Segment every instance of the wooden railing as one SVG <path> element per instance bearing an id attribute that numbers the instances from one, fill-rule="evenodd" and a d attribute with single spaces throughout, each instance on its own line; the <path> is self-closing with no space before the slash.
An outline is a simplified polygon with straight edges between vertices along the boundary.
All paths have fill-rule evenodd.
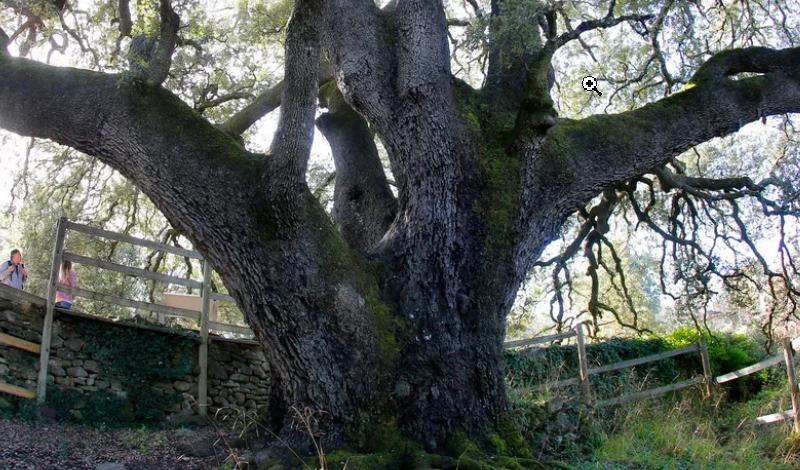
<path id="1" fill-rule="evenodd" d="M 40 353 L 40 367 L 36 395 L 39 401 L 44 401 L 46 394 L 46 382 L 52 330 L 53 315 L 56 293 L 61 292 L 88 299 L 126 307 L 154 312 L 167 316 L 194 320 L 198 322 L 200 340 L 199 355 L 198 400 L 201 414 L 205 415 L 208 401 L 207 391 L 208 359 L 208 342 L 209 330 L 231 332 L 244 335 L 252 335 L 252 331 L 247 327 L 225 323 L 208 321 L 211 301 L 236 302 L 232 297 L 211 291 L 211 265 L 197 252 L 165 244 L 75 223 L 63 218 L 58 223 L 47 295 L 44 303 L 45 309 L 45 322 Z M 130 299 L 93 291 L 87 289 L 67 286 L 58 283 L 61 265 L 65 259 L 77 264 L 115 272 L 138 278 L 142 278 L 201 290 L 201 311 L 197 311 Z M 188 279 L 96 259 L 65 251 L 64 246 L 67 230 L 130 244 L 201 261 L 203 265 L 203 280 Z"/>
<path id="2" fill-rule="evenodd" d="M 529 388 L 534 391 L 560 388 L 569 386 L 580 385 L 584 403 L 600 407 L 612 405 L 634 400 L 656 396 L 702 383 L 706 383 L 706 390 L 708 395 L 713 398 L 713 377 L 711 373 L 710 362 L 706 343 L 704 338 L 697 344 L 692 345 L 644 357 L 623 361 L 589 369 L 589 362 L 587 357 L 583 330 L 585 323 L 581 322 L 569 331 L 563 333 L 524 340 L 507 342 L 503 345 L 508 348 L 525 347 L 576 337 L 579 367 L 579 376 L 554 382 L 549 382 L 538 384 Z M 642 365 L 693 352 L 700 352 L 704 375 L 687 380 L 652 389 L 599 401 L 594 400 L 591 389 L 590 376 Z"/>
<path id="3" fill-rule="evenodd" d="M 579 368 L 579 376 L 555 382 L 544 383 L 533 386 L 530 390 L 545 390 L 577 385 L 581 385 L 585 401 L 598 407 L 608 406 L 657 396 L 700 384 L 705 384 L 706 398 L 714 405 L 715 386 L 753 374 L 769 367 L 781 364 L 786 364 L 789 388 L 791 393 L 793 409 L 755 418 L 758 423 L 772 423 L 790 418 L 794 418 L 794 433 L 800 433 L 800 397 L 794 364 L 794 351 L 800 349 L 800 338 L 792 340 L 786 339 L 783 343 L 783 353 L 736 371 L 713 377 L 707 345 L 705 338 L 701 337 L 698 343 L 684 347 L 652 355 L 593 368 L 589 368 L 582 331 L 584 324 L 580 323 L 568 332 L 524 340 L 512 341 L 503 344 L 507 348 L 526 347 L 576 337 L 577 341 Z M 704 375 L 655 388 L 594 402 L 592 398 L 588 377 L 597 374 L 611 372 L 642 365 L 699 351 Z"/>

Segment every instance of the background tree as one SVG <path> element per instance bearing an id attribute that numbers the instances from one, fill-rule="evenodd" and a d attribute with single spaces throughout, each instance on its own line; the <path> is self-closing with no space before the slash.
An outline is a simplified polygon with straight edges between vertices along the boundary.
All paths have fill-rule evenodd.
<path id="1" fill-rule="evenodd" d="M 637 328 L 636 302 L 610 230 L 628 221 L 663 236 L 661 288 L 665 294 L 703 300 L 715 286 L 741 280 L 744 259 L 756 258 L 773 297 L 794 298 L 794 239 L 782 230 L 796 214 L 796 152 L 754 166 L 724 150 L 715 156 L 700 144 L 738 132 L 747 123 L 778 115 L 788 150 L 794 138 L 789 114 L 800 109 L 800 50 L 795 48 L 797 19 L 787 14 L 798 6 L 784 2 L 530 2 L 505 1 L 444 4 L 425 0 L 401 0 L 382 7 L 363 0 L 301 0 L 295 3 L 242 2 L 235 15 L 203 2 L 94 2 L 89 10 L 43 1 L 35 12 L 4 1 L 3 31 L 30 31 L 23 48 L 17 34 L 0 33 L 0 126 L 16 134 L 50 140 L 93 156 L 132 182 L 215 267 L 266 351 L 275 378 L 271 424 L 292 446 L 308 443 L 292 424 L 289 407 L 320 409 L 327 413 L 318 425 L 329 446 L 358 446 L 379 427 L 395 428 L 430 451 L 445 451 L 458 435 L 486 444 L 518 438 L 510 427 L 501 370 L 506 319 L 521 284 L 534 266 L 554 268 L 556 309 L 569 297 L 571 259 L 580 254 L 588 265 L 588 312 L 598 319 L 610 313 Z M 327 109 L 315 122 L 331 146 L 336 172 L 331 217 L 309 188 L 307 177 L 317 104 Z M 763 220 L 776 220 L 782 242 L 777 263 L 760 255 L 747 224 Z M 280 119 L 269 149 L 246 134 L 261 118 L 280 105 Z M 69 42 L 80 50 L 69 62 L 84 69 L 58 68 L 25 58 L 44 45 L 48 61 Z M 581 77 L 592 74 L 599 77 L 604 101 L 579 89 Z M 563 252 L 552 257 L 541 254 L 560 234 L 565 240 Z M 392 171 L 380 165 L 384 150 Z M 269 53 L 283 42 L 283 56 Z"/>

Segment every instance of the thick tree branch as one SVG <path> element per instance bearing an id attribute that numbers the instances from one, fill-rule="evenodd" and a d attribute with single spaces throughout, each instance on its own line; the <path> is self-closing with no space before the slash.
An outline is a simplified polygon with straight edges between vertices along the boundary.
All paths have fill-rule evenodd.
<path id="1" fill-rule="evenodd" d="M 285 76 L 282 100 L 282 112 L 271 150 L 268 173 L 265 183 L 271 188 L 270 195 L 296 193 L 306 186 L 306 177 L 307 165 L 314 134 L 314 118 L 316 109 L 321 50 L 319 28 L 321 21 L 319 0 L 300 0 L 295 4 L 287 31 Z"/>
<path id="2" fill-rule="evenodd" d="M 481 92 L 483 101 L 487 103 L 495 118 L 513 119 L 520 108 L 520 96 L 525 89 L 529 66 L 536 56 L 534 44 L 540 43 L 539 34 L 535 26 L 531 25 L 531 31 L 524 38 L 514 37 L 505 39 L 499 26 L 503 14 L 510 14 L 503 11 L 503 0 L 492 0 L 490 13 L 493 24 L 492 39 L 485 46 L 488 50 L 488 60 L 485 85 Z M 543 15 L 539 15 L 540 23 L 539 27 L 545 35 L 549 29 Z"/>
<path id="3" fill-rule="evenodd" d="M 122 38 L 131 36 L 133 23 L 132 23 L 130 7 L 130 0 L 119 0 L 119 23 L 118 28 L 120 33 L 119 37 L 118 42 L 122 40 Z"/>
<path id="4" fill-rule="evenodd" d="M 279 107 L 283 94 L 284 82 L 280 81 L 257 96 L 254 101 L 219 125 L 220 129 L 232 136 L 239 136 L 243 133 L 259 120 Z"/>
<path id="5" fill-rule="evenodd" d="M 381 239 L 393 221 L 397 210 L 397 203 L 390 188 L 374 142 L 374 138 L 365 120 L 346 103 L 333 82 L 323 87 L 324 92 L 321 96 L 321 105 L 328 108 L 328 112 L 317 118 L 317 126 L 331 145 L 336 171 L 334 195 L 333 219 L 343 236 L 353 248 L 366 255 Z"/>
<path id="6" fill-rule="evenodd" d="M 764 75 L 738 80 L 723 79 L 705 80 L 669 97 L 630 112 L 613 115 L 597 115 L 578 121 L 563 120 L 547 137 L 551 145 L 567 142 L 574 145 L 576 167 L 564 168 L 576 181 L 580 181 L 595 194 L 609 185 L 632 179 L 666 163 L 679 154 L 700 143 L 735 132 L 748 123 L 766 116 L 800 111 L 800 48 L 775 51 L 773 64 L 760 63 L 758 70 L 770 70 Z M 753 67 L 739 67 L 738 71 L 758 71 Z M 746 49 L 739 54 L 748 54 Z"/>
<path id="7" fill-rule="evenodd" d="M 373 0 L 329 0 L 324 3 L 323 26 L 322 30 L 325 52 L 332 66 L 338 86 L 348 103 L 372 124 L 383 130 L 390 125 L 395 102 L 394 82 L 396 74 L 394 52 L 388 40 L 394 33 L 391 29 L 390 18 L 385 19 Z M 388 14 L 391 18 L 395 14 Z"/>
<path id="8" fill-rule="evenodd" d="M 398 68 L 397 73 L 397 91 L 401 99 L 409 97 L 416 100 L 443 94 L 452 94 L 452 80 L 450 70 L 450 54 L 448 45 L 446 16 L 441 2 L 434 0 L 406 0 L 399 3 L 396 16 L 398 40 L 397 51 Z"/>
<path id="9" fill-rule="evenodd" d="M 763 74 L 773 72 L 781 73 L 787 76 L 797 78 L 800 73 L 800 52 L 798 48 L 778 50 L 762 47 L 753 47 L 745 49 L 735 49 L 718 53 L 704 63 L 690 80 L 690 85 L 695 85 L 710 80 L 725 78 L 746 72 Z"/>
<path id="10" fill-rule="evenodd" d="M 748 177 L 716 178 L 705 178 L 676 174 L 667 168 L 663 167 L 655 170 L 663 190 L 681 189 L 699 198 L 709 200 L 736 199 L 761 192 L 769 185 L 778 184 L 777 180 L 770 178 L 761 181 L 757 183 Z M 717 192 L 723 192 L 720 194 L 713 194 Z"/>

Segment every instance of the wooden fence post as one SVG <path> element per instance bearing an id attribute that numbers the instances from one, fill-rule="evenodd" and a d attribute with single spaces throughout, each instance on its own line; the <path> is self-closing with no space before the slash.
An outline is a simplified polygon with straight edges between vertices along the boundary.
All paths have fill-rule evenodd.
<path id="1" fill-rule="evenodd" d="M 585 341 L 583 333 L 583 328 L 584 324 L 580 323 L 575 328 L 577 339 L 578 356 L 579 362 L 580 378 L 580 383 L 585 403 L 588 405 L 592 405 L 592 400 L 591 389 L 589 380 L 588 363 L 585 346 Z"/>
<path id="2" fill-rule="evenodd" d="M 198 391 L 199 413 L 201 417 L 207 415 L 208 395 L 208 341 L 209 319 L 209 313 L 211 297 L 211 275 L 212 271 L 211 266 L 208 260 L 204 260 L 203 275 L 202 298 L 202 306 L 200 320 L 200 337 L 199 358 L 200 372 L 198 380 Z"/>
<path id="3" fill-rule="evenodd" d="M 62 261 L 63 247 L 65 237 L 67 218 L 61 217 L 58 222 L 50 276 L 48 287 L 48 292 L 45 307 L 45 317 L 42 336 L 40 355 L 40 365 L 37 386 L 37 401 L 42 404 L 46 398 L 46 393 L 53 320 L 55 299 L 60 275 Z"/>
<path id="4" fill-rule="evenodd" d="M 784 338 L 784 352 L 788 378 L 791 394 L 793 407 L 794 425 L 793 429 L 794 433 L 800 433 L 800 394 L 796 377 L 793 356 L 793 349 L 789 338 Z"/>
<path id="5" fill-rule="evenodd" d="M 713 410 L 715 404 L 714 381 L 715 381 L 710 362 L 710 356 L 708 350 L 707 341 L 704 335 L 701 335 L 699 342 L 699 346 L 704 376 L 704 380 L 706 387 L 706 398 L 710 399 L 710 402 Z"/>

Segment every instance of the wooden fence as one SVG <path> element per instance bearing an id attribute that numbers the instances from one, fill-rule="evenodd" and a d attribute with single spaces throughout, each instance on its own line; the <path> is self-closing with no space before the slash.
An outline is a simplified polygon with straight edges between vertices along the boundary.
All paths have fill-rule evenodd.
<path id="1" fill-rule="evenodd" d="M 800 338 L 792 340 L 785 339 L 783 343 L 783 353 L 733 372 L 714 377 L 712 373 L 706 339 L 702 336 L 698 343 L 684 347 L 652 355 L 593 368 L 589 368 L 586 352 L 583 330 L 584 323 L 580 323 L 567 332 L 524 340 L 505 342 L 505 347 L 509 348 L 526 347 L 576 337 L 579 365 L 579 376 L 555 382 L 536 385 L 530 390 L 541 390 L 580 385 L 584 401 L 599 407 L 608 406 L 657 396 L 700 384 L 705 384 L 705 398 L 714 404 L 715 386 L 724 383 L 756 373 L 769 367 L 781 364 L 786 364 L 789 388 L 794 409 L 756 418 L 759 423 L 772 423 L 791 418 L 794 418 L 794 433 L 800 433 L 800 409 L 800 394 L 794 366 L 794 351 L 800 349 Z M 589 378 L 592 375 L 620 370 L 699 351 L 703 375 L 663 386 L 599 401 L 593 400 Z"/>
<path id="2" fill-rule="evenodd" d="M 3 289 L 4 295 L 12 300 L 23 301 L 46 308 L 41 346 L 5 335 L 0 335 L 0 342 L 40 354 L 40 364 L 36 393 L 0 382 L 0 392 L 6 392 L 43 402 L 46 397 L 46 388 L 56 293 L 61 292 L 84 298 L 158 313 L 166 316 L 192 319 L 198 322 L 200 344 L 198 361 L 200 366 L 198 381 L 198 399 L 200 414 L 206 414 L 208 399 L 208 342 L 209 330 L 253 335 L 248 327 L 209 321 L 210 301 L 236 302 L 232 297 L 211 291 L 211 265 L 203 260 L 202 255 L 193 251 L 75 223 L 63 218 L 58 223 L 46 299 L 12 289 Z M 158 281 L 173 285 L 179 285 L 200 290 L 202 299 L 200 312 L 152 303 L 133 300 L 80 288 L 69 287 L 58 283 L 63 260 L 79 264 L 120 273 L 130 276 Z M 143 247 L 201 261 L 203 265 L 203 280 L 187 279 L 95 259 L 64 251 L 64 244 L 68 230 Z"/>
<path id="3" fill-rule="evenodd" d="M 526 340 L 514 341 L 505 343 L 506 348 L 511 348 L 536 345 L 576 337 L 579 365 L 579 376 L 551 383 L 545 383 L 534 386 L 531 390 L 540 390 L 558 388 L 575 385 L 580 385 L 583 399 L 586 404 L 601 407 L 659 395 L 692 386 L 701 383 L 706 383 L 706 388 L 708 395 L 713 396 L 713 381 L 707 347 L 704 338 L 697 344 L 644 357 L 623 361 L 594 368 L 590 368 L 587 356 L 583 329 L 585 323 L 581 322 L 567 332 Z M 593 375 L 610 372 L 654 362 L 668 358 L 698 351 L 701 355 L 701 361 L 704 373 L 702 376 L 656 388 L 609 399 L 598 401 L 594 399 L 589 378 Z"/>

